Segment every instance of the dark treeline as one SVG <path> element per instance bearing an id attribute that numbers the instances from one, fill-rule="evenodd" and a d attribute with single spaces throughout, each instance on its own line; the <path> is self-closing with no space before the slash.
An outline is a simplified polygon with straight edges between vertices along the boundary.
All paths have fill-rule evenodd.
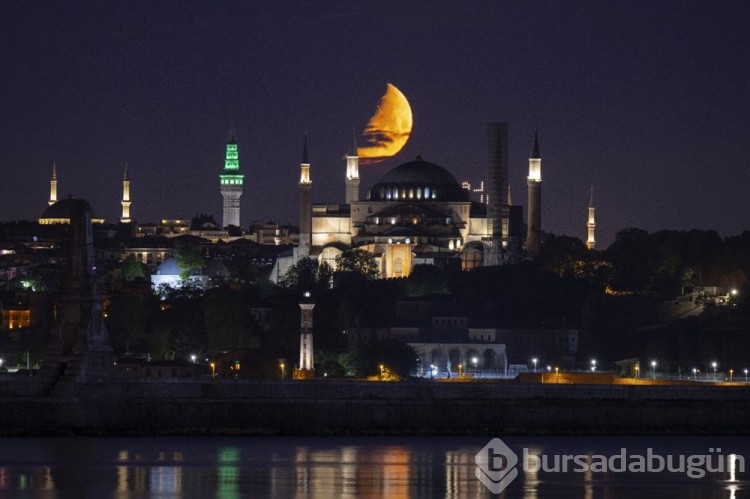
<path id="1" fill-rule="evenodd" d="M 288 359 L 290 369 L 298 355 L 299 329 L 299 301 L 304 291 L 310 291 L 315 301 L 314 328 L 317 362 L 333 375 L 376 374 L 378 364 L 393 351 L 392 365 L 408 371 L 409 363 L 398 345 L 373 345 L 368 348 L 352 349 L 345 331 L 354 327 L 385 327 L 393 324 L 398 300 L 430 300 L 444 303 L 445 314 L 467 316 L 471 324 L 503 328 L 564 328 L 581 330 L 580 356 L 595 355 L 602 360 L 657 355 L 679 366 L 699 361 L 702 357 L 724 355 L 727 359 L 750 350 L 750 344 L 736 330 L 747 315 L 748 276 L 750 271 L 750 232 L 722 239 L 713 231 L 663 231 L 652 233 L 632 228 L 621 231 L 613 244 L 604 251 L 590 251 L 581 240 L 565 236 L 548 236 L 538 256 L 517 264 L 460 271 L 458 265 L 445 268 L 417 265 L 408 279 L 374 280 L 371 261 L 356 252 L 345 253 L 338 266 L 348 270 L 335 273 L 329 267 L 303 260 L 276 286 L 239 263 L 229 265 L 232 275 L 228 282 L 205 291 L 193 286 L 161 290 L 161 295 L 150 291 L 147 272 L 127 260 L 111 280 L 106 305 L 110 340 L 117 354 L 148 354 L 153 358 L 209 358 L 218 352 L 245 349 L 257 368 L 244 370 L 245 375 L 267 376 L 277 372 L 278 359 Z M 658 305 L 682 297 L 700 287 L 719 287 L 724 292 L 739 290 L 732 307 L 706 305 L 701 316 L 670 323 L 659 323 Z M 45 332 L 17 332 L 4 337 L 0 346 L 5 351 L 23 352 L 32 349 L 23 342 L 39 339 Z M 6 281 L 6 295 L 19 292 L 20 282 Z M 53 291 L 41 289 L 25 293 L 50 293 L 48 303 L 54 302 Z M 703 332 L 714 330 L 713 340 Z"/>

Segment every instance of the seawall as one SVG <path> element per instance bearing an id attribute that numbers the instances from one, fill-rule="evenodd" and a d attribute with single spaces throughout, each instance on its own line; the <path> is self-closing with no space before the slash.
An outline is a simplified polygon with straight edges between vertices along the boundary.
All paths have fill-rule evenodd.
<path id="1" fill-rule="evenodd" d="M 163 381 L 57 386 L 49 393 L 43 393 L 44 384 L 30 377 L 26 380 L 0 380 L 0 427 L 5 434 L 73 433 L 102 434 L 216 434 L 220 433 L 365 434 L 750 434 L 750 387 L 698 385 L 656 386 L 533 384 L 514 382 L 472 382 L 450 383 L 424 381 L 380 382 L 337 380 L 274 381 L 226 380 Z M 19 390 L 25 384 L 29 390 Z"/>

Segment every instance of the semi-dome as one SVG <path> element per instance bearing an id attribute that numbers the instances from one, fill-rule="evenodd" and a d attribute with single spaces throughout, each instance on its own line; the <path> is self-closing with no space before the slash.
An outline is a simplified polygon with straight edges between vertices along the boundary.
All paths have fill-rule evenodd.
<path id="1" fill-rule="evenodd" d="M 398 166 L 388 172 L 369 190 L 368 199 L 376 201 L 395 201 L 406 200 L 411 202 L 418 201 L 468 201 L 468 194 L 460 185 L 452 174 L 442 167 L 423 160 L 419 155 L 415 160 Z"/>

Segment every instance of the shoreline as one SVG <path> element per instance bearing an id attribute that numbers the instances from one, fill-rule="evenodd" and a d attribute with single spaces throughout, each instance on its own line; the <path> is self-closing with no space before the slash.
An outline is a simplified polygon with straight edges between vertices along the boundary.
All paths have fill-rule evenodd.
<path id="1" fill-rule="evenodd" d="M 350 436 L 496 436 L 527 435 L 570 436 L 599 435 L 750 435 L 750 419 L 743 416 L 750 413 L 750 386 L 551 384 L 511 382 L 469 382 L 451 383 L 424 381 L 379 382 L 339 380 L 270 381 L 199 379 L 182 381 L 93 384 L 57 383 L 49 393 L 23 394 L 21 386 L 0 381 L 0 436 L 184 436 L 327 435 Z M 25 383 L 30 391 L 44 387 L 43 380 L 29 380 Z"/>

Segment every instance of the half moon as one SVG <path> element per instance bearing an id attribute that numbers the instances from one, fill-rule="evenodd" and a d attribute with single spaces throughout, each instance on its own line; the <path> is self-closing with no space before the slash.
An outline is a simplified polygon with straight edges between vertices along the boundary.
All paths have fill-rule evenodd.
<path id="1" fill-rule="evenodd" d="M 406 97 L 392 83 L 387 83 L 386 93 L 380 98 L 376 111 L 367 124 L 362 134 L 364 141 L 364 145 L 357 148 L 358 156 L 366 160 L 365 162 L 377 163 L 398 153 L 408 141 L 412 128 L 412 112 Z"/>

